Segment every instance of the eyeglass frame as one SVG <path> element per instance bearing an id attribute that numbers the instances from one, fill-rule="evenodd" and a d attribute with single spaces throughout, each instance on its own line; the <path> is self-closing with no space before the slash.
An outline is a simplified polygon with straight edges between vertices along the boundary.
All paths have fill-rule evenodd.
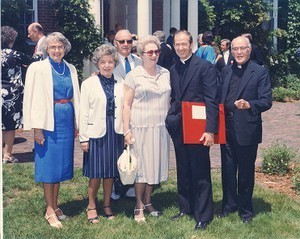
<path id="1" fill-rule="evenodd" d="M 58 50 L 61 51 L 65 49 L 65 46 L 64 45 L 60 45 L 58 46 L 48 46 L 48 49 L 52 51 Z"/>
<path id="2" fill-rule="evenodd" d="M 147 54 L 147 56 L 152 57 L 154 53 L 157 57 L 161 52 L 161 50 L 159 49 L 157 50 L 150 50 L 146 52 L 141 52 Z"/>
<path id="3" fill-rule="evenodd" d="M 128 44 L 133 44 L 133 39 L 127 39 L 129 40 L 123 39 L 125 40 L 118 40 L 116 39 L 114 40 L 121 44 L 125 44 L 125 42 Z"/>
<path id="4" fill-rule="evenodd" d="M 249 46 L 242 46 L 240 47 L 233 47 L 232 46 L 231 51 L 236 52 L 238 52 L 239 49 L 242 53 L 243 52 L 250 48 Z"/>

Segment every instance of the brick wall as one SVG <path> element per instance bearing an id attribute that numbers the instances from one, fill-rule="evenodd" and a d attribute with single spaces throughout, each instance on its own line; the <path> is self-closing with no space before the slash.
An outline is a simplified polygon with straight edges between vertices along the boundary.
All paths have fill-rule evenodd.
<path id="1" fill-rule="evenodd" d="M 152 0 L 152 31 L 154 32 L 158 30 L 163 30 L 163 0 Z"/>
<path id="2" fill-rule="evenodd" d="M 55 13 L 53 8 L 52 5 L 54 1 L 55 0 L 39 0 L 38 3 L 38 21 L 43 27 L 46 34 L 56 31 L 58 31 L 58 27 L 56 26 Z"/>

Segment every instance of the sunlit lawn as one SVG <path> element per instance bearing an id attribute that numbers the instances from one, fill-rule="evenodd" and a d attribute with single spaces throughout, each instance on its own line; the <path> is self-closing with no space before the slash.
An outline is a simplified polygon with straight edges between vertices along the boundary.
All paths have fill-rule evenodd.
<path id="1" fill-rule="evenodd" d="M 74 180 L 62 183 L 60 194 L 60 207 L 66 214 L 71 216 L 68 221 L 63 222 L 64 227 L 59 230 L 50 227 L 44 218 L 45 206 L 41 185 L 34 182 L 33 175 L 33 163 L 26 164 L 4 165 L 3 167 L 4 237 L 8 239 L 17 238 L 54 238 L 59 239 L 66 238 L 70 239 L 77 238 L 151 238 L 159 239 L 164 238 L 168 239 L 191 238 L 253 238 L 257 239 L 264 238 L 300 238 L 300 202 L 294 201 L 286 196 L 256 186 L 254 196 L 254 205 L 256 216 L 251 224 L 243 224 L 236 213 L 227 218 L 221 219 L 215 218 L 205 231 L 194 231 L 194 219 L 187 217 L 173 223 L 169 218 L 178 212 L 178 208 L 176 192 L 176 171 L 170 171 L 169 181 L 162 184 L 160 188 L 156 189 L 153 195 L 153 204 L 164 213 L 159 219 L 146 215 L 147 224 L 139 225 L 133 220 L 133 211 L 135 200 L 126 198 L 113 202 L 112 207 L 117 217 L 113 222 L 101 217 L 99 224 L 93 225 L 87 222 L 85 209 L 87 205 L 87 191 L 88 179 L 82 176 L 81 169 L 75 169 L 75 175 Z M 221 200 L 220 170 L 213 170 L 213 184 L 215 207 L 216 212 L 220 211 Z M 98 212 L 103 213 L 101 209 L 102 201 L 102 192 L 100 190 Z"/>

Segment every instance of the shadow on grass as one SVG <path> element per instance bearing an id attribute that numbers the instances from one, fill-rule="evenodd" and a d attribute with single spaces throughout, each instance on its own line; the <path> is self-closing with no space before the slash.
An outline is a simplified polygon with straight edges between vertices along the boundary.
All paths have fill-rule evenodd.
<path id="1" fill-rule="evenodd" d="M 178 207 L 177 198 L 177 193 L 173 192 L 154 192 L 152 199 L 153 206 L 158 210 L 162 212 L 170 208 L 174 207 Z M 133 217 L 133 211 L 135 207 L 135 198 L 123 197 L 118 200 L 111 200 L 111 206 L 113 211 L 115 215 L 123 214 L 127 217 Z M 87 198 L 79 200 L 70 201 L 66 203 L 58 205 L 63 210 L 65 214 L 72 217 L 77 216 L 86 210 L 88 204 L 88 200 Z M 99 198 L 97 204 L 97 211 L 99 216 L 104 216 L 103 209 L 103 198 Z M 102 192 L 100 195 L 103 196 Z"/>
<path id="2" fill-rule="evenodd" d="M 32 152 L 26 152 L 24 153 L 14 153 L 14 155 L 19 161 L 19 163 L 23 163 L 34 162 L 34 153 Z"/>

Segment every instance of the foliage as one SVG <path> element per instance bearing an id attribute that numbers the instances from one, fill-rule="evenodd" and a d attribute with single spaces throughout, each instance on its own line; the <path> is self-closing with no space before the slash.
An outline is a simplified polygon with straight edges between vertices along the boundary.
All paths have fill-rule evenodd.
<path id="1" fill-rule="evenodd" d="M 88 179 L 82 176 L 82 169 L 75 168 L 75 175 L 72 181 L 62 182 L 59 197 L 59 204 L 64 213 L 70 216 L 69 220 L 63 221 L 63 228 L 57 231 L 49 226 L 44 218 L 45 204 L 41 185 L 34 182 L 33 176 L 34 172 L 34 167 L 32 163 L 3 165 L 3 238 L 55 238 L 59 239 L 68 238 L 76 239 L 83 238 L 119 239 L 134 238 L 150 239 L 157 238 L 256 238 L 264 239 L 271 238 L 297 238 L 300 233 L 300 204 L 286 196 L 258 186 L 255 187 L 253 204 L 256 215 L 251 225 L 243 225 L 237 213 L 230 214 L 228 219 L 220 220 L 215 218 L 205 231 L 193 231 L 195 222 L 193 217 L 187 216 L 176 222 L 171 222 L 170 217 L 178 213 L 176 174 L 174 170 L 169 170 L 169 180 L 162 183 L 160 188 L 154 189 L 152 204 L 164 214 L 160 218 L 154 218 L 145 212 L 147 223 L 142 225 L 137 224 L 133 219 L 133 209 L 136 201 L 129 198 L 123 198 L 119 201 L 112 201 L 112 208 L 117 218 L 112 221 L 108 220 L 101 216 L 103 211 L 101 206 L 102 202 L 103 191 L 101 186 L 97 196 L 99 201 L 98 210 L 101 223 L 93 225 L 87 222 L 85 209 L 88 203 L 87 195 L 88 185 Z M 213 189 L 216 211 L 220 210 L 221 205 L 222 189 L 220 175 L 220 170 L 212 170 Z"/>
<path id="2" fill-rule="evenodd" d="M 78 71 L 80 80 L 82 80 L 83 62 L 84 58 L 89 58 L 97 47 L 102 43 L 102 33 L 100 27 L 95 26 L 95 20 L 93 16 L 89 13 L 90 5 L 87 0 L 55 0 L 54 6 L 56 13 L 57 24 L 60 30 L 69 40 L 71 42 L 72 48 L 66 57 L 66 58 L 70 63 L 74 64 Z"/>
<path id="3" fill-rule="evenodd" d="M 269 21 L 269 14 L 268 16 L 269 5 L 263 0 L 247 0 L 239 1 L 225 0 L 221 1 L 217 0 L 209 0 L 214 7 L 216 16 L 216 24 L 215 26 L 216 32 L 224 38 L 232 39 L 243 33 L 248 32 L 252 34 L 254 42 L 261 46 L 265 45 L 267 41 L 268 32 L 263 30 L 262 26 L 265 22 Z"/>
<path id="4" fill-rule="evenodd" d="M 210 31 L 214 28 L 216 20 L 216 14 L 214 10 L 214 6 L 210 4 L 210 1 L 208 0 L 199 0 L 198 3 L 198 32 L 201 33 L 205 32 L 206 31 Z"/>
<path id="5" fill-rule="evenodd" d="M 273 99 L 276 101 L 284 101 L 292 99 L 295 100 L 299 100 L 300 98 L 300 79 L 297 75 L 293 75 L 291 74 L 284 77 L 279 78 L 276 83 L 275 87 L 273 90 Z"/>
<path id="6" fill-rule="evenodd" d="M 29 54 L 30 49 L 26 43 L 27 36 L 23 34 L 23 30 L 20 25 L 20 11 L 27 11 L 28 7 L 28 6 L 25 0 L 2 0 L 1 3 L 1 26 L 8 26 L 12 27 L 18 32 L 18 36 L 15 43 L 13 47 L 16 50 L 22 51 L 23 52 Z"/>
<path id="7" fill-rule="evenodd" d="M 289 170 L 289 164 L 291 160 L 295 158 L 296 154 L 292 149 L 288 148 L 286 144 L 278 141 L 278 140 L 272 142 L 271 146 L 266 149 L 262 149 L 262 172 L 269 174 L 276 174 L 285 175 Z"/>
<path id="8" fill-rule="evenodd" d="M 293 178 L 293 182 L 295 189 L 298 194 L 300 194 L 300 167 L 296 167 L 294 170 L 294 174 L 295 173 Z"/>

